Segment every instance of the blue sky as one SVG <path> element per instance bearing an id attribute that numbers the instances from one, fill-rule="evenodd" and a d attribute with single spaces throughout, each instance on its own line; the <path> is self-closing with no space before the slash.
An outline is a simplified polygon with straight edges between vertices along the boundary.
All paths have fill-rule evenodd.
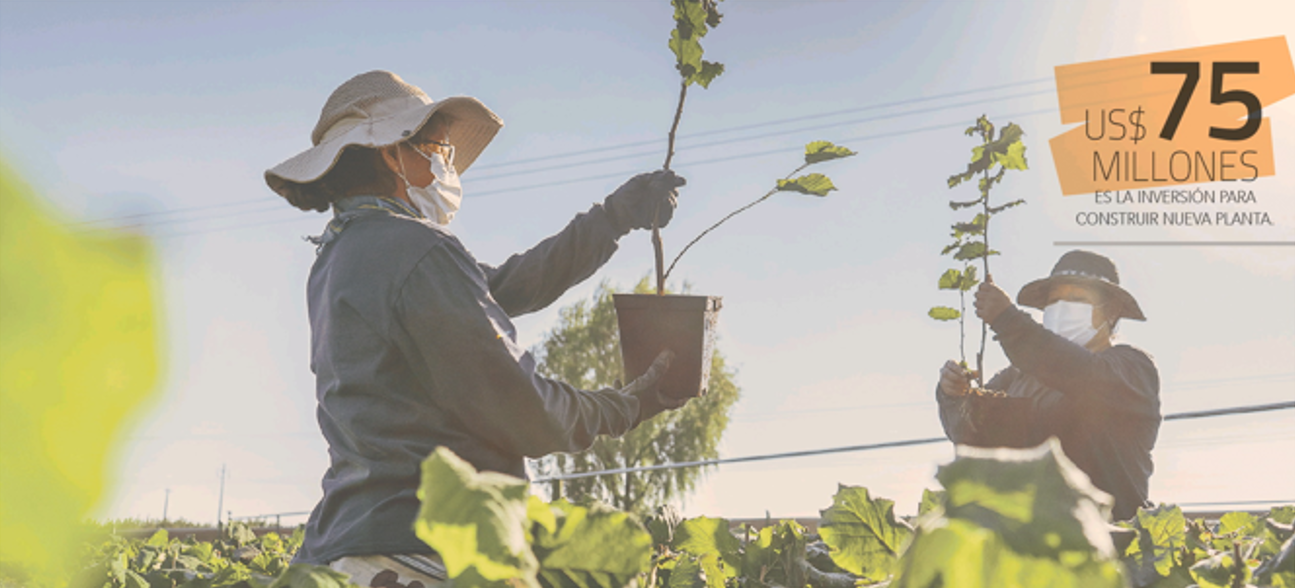
<path id="1" fill-rule="evenodd" d="M 213 520 L 221 464 L 229 464 L 224 506 L 236 515 L 310 510 L 328 459 L 314 422 L 304 289 L 314 249 L 300 237 L 320 232 L 326 216 L 292 210 L 263 185 L 262 171 L 305 148 L 322 103 L 335 86 L 363 70 L 390 69 L 435 97 L 472 94 L 498 112 L 507 126 L 464 178 L 465 202 L 452 228 L 481 260 L 497 262 L 549 235 L 634 173 L 660 167 L 678 80 L 665 42 L 671 23 L 667 1 L 644 2 L 0 2 L 0 149 L 70 222 L 110 219 L 81 226 L 123 226 L 155 236 L 166 333 L 163 387 L 120 446 L 120 487 L 101 509 L 105 516 L 159 516 L 169 487 L 171 516 Z M 1057 65 L 1294 33 L 1295 8 L 1277 0 L 1226 3 L 1113 0 L 1098 2 L 730 2 L 722 26 L 704 40 L 708 56 L 729 68 L 708 90 L 690 91 L 674 168 L 690 180 L 664 240 L 669 254 L 722 215 L 758 196 L 797 164 L 803 143 L 823 138 L 853 147 L 859 156 L 821 166 L 841 190 L 825 199 L 780 195 L 709 235 L 675 270 L 696 292 L 724 296 L 719 342 L 744 390 L 722 450 L 727 457 L 941 435 L 932 393 L 938 367 L 956 353 L 957 329 L 926 318 L 928 307 L 957 302 L 934 284 L 950 260 L 939 255 L 953 220 L 947 200 L 973 197 L 973 188 L 949 191 L 944 179 L 964 166 L 973 143 L 960 132 L 980 114 L 1024 127 L 1031 169 L 1006 178 L 1000 196 L 1029 202 L 995 220 L 995 280 L 1011 292 L 1048 272 L 1068 240 L 1295 240 L 1295 108 L 1289 100 L 1263 110 L 1273 126 L 1278 174 L 1250 186 L 1276 226 L 1188 231 L 1081 228 L 1072 219 L 1094 205 L 1092 196 L 1061 197 L 1046 140 L 1062 132 L 1051 75 Z M 1160 364 L 1165 413 L 1295 399 L 1295 247 L 1097 247 L 1113 258 L 1150 321 L 1123 325 L 1122 338 L 1149 351 Z M 953 448 L 943 445 L 720 468 L 685 505 L 688 512 L 737 517 L 809 515 L 828 505 L 837 483 L 866 485 L 910 513 Z M 1177 503 L 1295 498 L 1295 471 L 1275 465 L 1295 447 L 1295 411 L 1164 424 L 1155 456 L 1152 499 Z M 522 343 L 533 345 L 554 325 L 558 308 L 589 296 L 601 279 L 627 288 L 652 269 L 648 235 L 635 233 L 600 273 L 545 310 L 517 320 Z M 988 365 L 1007 365 L 996 349 Z"/>

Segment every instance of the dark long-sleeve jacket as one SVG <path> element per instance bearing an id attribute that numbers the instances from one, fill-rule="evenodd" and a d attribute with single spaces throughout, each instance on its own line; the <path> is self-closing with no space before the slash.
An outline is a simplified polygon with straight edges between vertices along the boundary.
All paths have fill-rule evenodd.
<path id="1" fill-rule="evenodd" d="M 1122 344 L 1094 353 L 1045 329 L 1025 312 L 1012 306 L 990 324 L 1012 365 L 992 378 L 986 387 L 1007 393 L 1006 397 L 976 396 L 952 397 L 937 389 L 941 418 L 947 437 L 956 443 L 992 447 L 1030 447 L 1056 435 L 1068 457 L 1091 478 L 1095 486 L 1115 496 L 1114 518 L 1126 519 L 1134 515 L 1138 507 L 1147 504 L 1149 478 L 1153 471 L 1151 455 L 1161 422 L 1158 372 L 1151 357 L 1140 349 Z"/>
<path id="2" fill-rule="evenodd" d="M 586 449 L 599 434 L 620 435 L 632 427 L 639 409 L 637 400 L 611 390 L 585 391 L 538 375 L 533 357 L 517 344 L 511 317 L 546 307 L 573 285 L 587 278 L 613 254 L 619 235 L 600 205 L 576 217 L 563 231 L 497 267 L 479 264 L 452 233 L 426 221 L 401 201 L 357 196 L 337 203 L 338 214 L 323 238 L 307 287 L 312 339 L 311 365 L 317 379 L 318 423 L 329 446 L 330 466 L 322 480 L 323 497 L 312 513 L 297 561 L 321 564 L 349 555 L 432 552 L 413 532 L 421 461 L 438 446 L 447 447 L 479 469 L 525 477 L 524 458 Z"/>

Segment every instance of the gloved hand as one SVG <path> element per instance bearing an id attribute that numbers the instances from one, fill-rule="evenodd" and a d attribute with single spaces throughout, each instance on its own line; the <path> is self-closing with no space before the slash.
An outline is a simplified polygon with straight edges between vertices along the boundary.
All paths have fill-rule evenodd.
<path id="1" fill-rule="evenodd" d="M 686 403 L 687 399 L 677 400 L 667 397 L 661 393 L 659 382 L 667 371 L 674 357 L 674 353 L 669 350 L 663 350 L 643 375 L 637 378 L 618 391 L 622 394 L 634 396 L 639 400 L 640 410 L 634 426 L 668 409 L 677 409 Z"/>
<path id="2" fill-rule="evenodd" d="M 658 228 L 666 226 L 670 220 L 677 205 L 678 187 L 687 184 L 685 179 L 668 169 L 636 175 L 604 199 L 604 207 L 617 229 L 623 234 L 635 228 L 644 229 L 651 228 L 655 214 Z"/>

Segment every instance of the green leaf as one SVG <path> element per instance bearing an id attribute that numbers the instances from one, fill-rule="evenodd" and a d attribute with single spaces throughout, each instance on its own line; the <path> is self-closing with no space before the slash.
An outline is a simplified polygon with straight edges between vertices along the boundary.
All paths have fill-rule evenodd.
<path id="1" fill-rule="evenodd" d="M 212 558 L 213 552 L 213 547 L 211 543 L 204 542 L 186 547 L 183 552 L 186 555 L 196 558 L 204 563 L 208 562 Z"/>
<path id="2" fill-rule="evenodd" d="M 124 588 L 151 588 L 148 580 L 133 570 L 127 570 L 124 576 L 124 580 L 123 584 Z"/>
<path id="3" fill-rule="evenodd" d="M 843 158 L 858 154 L 857 153 L 843 146 L 837 146 L 828 141 L 814 141 L 806 145 L 805 150 L 805 160 L 806 164 L 811 164 Z"/>
<path id="4" fill-rule="evenodd" d="M 836 190 L 830 179 L 822 174 L 816 173 L 812 173 L 789 180 L 779 179 L 777 182 L 777 191 L 791 191 L 823 197 L 830 191 Z"/>
<path id="5" fill-rule="evenodd" d="M 907 524 L 896 519 L 893 512 L 893 501 L 882 499 L 871 499 L 866 488 L 841 485 L 833 500 L 833 506 L 821 512 L 820 535 L 829 548 L 832 559 L 842 569 L 873 582 L 884 581 L 893 572 L 900 552 L 912 535 L 912 530 Z"/>
<path id="6" fill-rule="evenodd" d="M 742 561 L 742 578 L 750 580 L 754 580 L 766 586 L 805 586 L 804 576 L 798 562 L 804 559 L 806 552 L 806 529 L 795 521 L 783 520 L 774 525 L 765 527 L 756 532 L 748 529 L 746 543 Z"/>
<path id="7" fill-rule="evenodd" d="M 145 545 L 156 547 L 166 547 L 169 543 L 169 536 L 166 529 L 159 529 L 146 541 Z"/>
<path id="8" fill-rule="evenodd" d="M 676 58 L 676 66 L 682 76 L 686 79 L 701 71 L 703 50 L 697 38 L 681 38 L 677 29 L 672 31 L 668 45 Z"/>
<path id="9" fill-rule="evenodd" d="M 963 244 L 954 255 L 954 259 L 963 261 L 982 258 L 997 252 L 992 251 L 986 252 L 985 243 L 978 241 Z"/>
<path id="10" fill-rule="evenodd" d="M 681 522 L 679 512 L 669 505 L 664 505 L 657 508 L 654 513 L 645 520 L 645 526 L 652 537 L 655 546 L 667 546 L 673 542 L 675 530 Z"/>
<path id="11" fill-rule="evenodd" d="M 1281 524 L 1292 524 L 1295 520 L 1295 505 L 1286 505 L 1272 508 L 1267 517 Z"/>
<path id="12" fill-rule="evenodd" d="M 721 22 L 723 15 L 718 12 L 718 2 L 723 0 L 707 0 L 703 2 L 707 12 L 706 23 L 711 28 L 716 28 Z"/>
<path id="13" fill-rule="evenodd" d="M 967 208 L 981 204 L 984 198 L 980 198 L 970 201 L 950 201 L 949 204 L 951 209 L 956 210 Z"/>
<path id="14" fill-rule="evenodd" d="M 1191 575 L 1202 588 L 1230 588 L 1238 571 L 1232 552 L 1223 552 L 1198 562 L 1190 568 Z M 1241 567 L 1242 584 L 1248 583 L 1252 572 L 1243 562 Z"/>
<path id="15" fill-rule="evenodd" d="M 1024 135 L 1024 131 L 1020 127 L 1014 123 L 1010 123 L 1000 131 L 999 138 L 992 143 L 998 145 L 1002 145 L 1005 150 L 1008 146 L 1019 143 Z"/>
<path id="16" fill-rule="evenodd" d="M 594 503 L 587 507 L 573 505 L 563 499 L 546 506 L 551 510 L 552 520 L 545 516 L 532 517 L 533 550 L 540 566 L 538 578 L 544 588 L 622 588 L 632 583 L 639 574 L 648 571 L 651 562 L 652 539 L 649 533 L 627 513 Z M 540 501 L 532 497 L 531 505 Z"/>
<path id="17" fill-rule="evenodd" d="M 918 512 L 919 516 L 924 515 L 938 507 L 942 504 L 945 497 L 945 491 L 934 491 L 924 488 Z"/>
<path id="18" fill-rule="evenodd" d="M 960 289 L 962 278 L 962 273 L 956 269 L 947 269 L 941 276 L 938 282 L 938 288 L 944 290 L 955 290 Z"/>
<path id="19" fill-rule="evenodd" d="M 961 312 L 958 310 L 950 307 L 940 306 L 932 307 L 928 312 L 928 316 L 936 320 L 945 321 L 955 320 L 961 317 Z"/>
<path id="20" fill-rule="evenodd" d="M 983 213 L 978 213 L 971 223 L 955 223 L 953 226 L 954 231 L 952 236 L 959 239 L 967 235 L 980 235 L 984 233 L 988 217 Z"/>
<path id="21" fill-rule="evenodd" d="M 667 588 L 705 588 L 709 585 L 703 571 L 700 557 L 686 554 L 677 559 L 673 568 L 670 572 Z"/>
<path id="22" fill-rule="evenodd" d="M 239 547 L 252 543 L 256 541 L 256 537 L 254 533 L 246 523 L 238 522 L 229 522 L 225 527 L 223 534 L 224 538 L 228 541 Z"/>
<path id="23" fill-rule="evenodd" d="M 968 265 L 965 269 L 960 287 L 962 291 L 969 291 L 980 283 L 977 274 L 978 270 L 976 265 Z"/>
<path id="24" fill-rule="evenodd" d="M 698 517 L 684 521 L 676 528 L 673 546 L 676 550 L 692 554 L 702 558 L 700 562 L 710 584 L 718 581 L 722 587 L 724 579 L 736 577 L 740 562 L 740 541 L 730 532 L 728 521 L 722 518 Z"/>
<path id="25" fill-rule="evenodd" d="M 988 211 L 992 214 L 996 214 L 1004 210 L 1018 206 L 1023 204 L 1026 202 L 1022 199 L 1018 199 L 1004 204 L 1000 206 L 996 207 L 990 207 Z"/>
<path id="26" fill-rule="evenodd" d="M 1139 508 L 1133 522 L 1133 528 L 1138 530 L 1138 537 L 1128 547 L 1125 554 L 1131 557 L 1142 567 L 1153 569 L 1158 576 L 1169 576 L 1173 568 L 1181 562 L 1181 550 L 1186 544 L 1186 520 L 1180 508 L 1172 505 L 1162 505 L 1150 510 Z"/>
<path id="27" fill-rule="evenodd" d="M 684 38 L 700 38 L 706 35 L 708 26 L 708 11 L 706 5 L 698 0 L 671 0 L 671 5 L 675 8 L 673 17 L 676 23 L 676 30 L 680 31 Z"/>
<path id="28" fill-rule="evenodd" d="M 1009 145 L 1005 153 L 996 153 L 994 156 L 994 162 L 1002 166 L 1006 169 L 1024 170 L 1028 169 L 1025 153 L 1026 148 L 1022 142 L 1018 141 Z"/>
<path id="29" fill-rule="evenodd" d="M 891 588 L 946 586 L 977 588 L 1060 586 L 1079 588 L 1119 588 L 1125 585 L 1106 526 L 1112 499 L 1091 486 L 1090 482 L 1063 454 L 1055 438 L 1034 449 L 988 449 L 960 446 L 956 461 L 940 468 L 937 477 L 946 489 L 943 513 L 923 518 L 910 547 L 902 557 L 899 573 Z"/>
<path id="30" fill-rule="evenodd" d="M 1221 516 L 1219 520 L 1219 525 L 1215 535 L 1222 535 L 1237 532 L 1244 536 L 1255 536 L 1261 534 L 1264 527 L 1263 520 L 1247 512 L 1230 512 Z"/>
<path id="31" fill-rule="evenodd" d="M 325 566 L 298 563 L 291 565 L 269 585 L 269 588 L 348 588 L 355 585 L 349 582 L 349 575 L 335 571 Z"/>
<path id="32" fill-rule="evenodd" d="M 88 231 L 54 215 L 42 196 L 0 159 L 0 318 L 0 555 L 38 575 L 79 568 L 81 524 L 111 486 L 114 474 L 108 459 L 141 406 L 158 392 L 154 385 L 162 362 L 158 350 L 161 312 L 154 306 L 154 251 L 145 237 L 123 231 Z"/>
<path id="33" fill-rule="evenodd" d="M 441 555 L 451 579 L 460 585 L 478 580 L 490 582 L 512 581 L 525 586 L 537 587 L 536 574 L 538 563 L 526 541 L 528 485 L 522 480 L 494 472 L 476 472 L 474 468 L 445 447 L 440 447 L 422 462 L 422 480 L 417 493 L 422 505 L 413 526 L 417 536 Z"/>
<path id="34" fill-rule="evenodd" d="M 702 60 L 700 69 L 687 77 L 687 82 L 701 85 L 704 88 L 708 88 L 710 83 L 717 77 L 724 72 L 724 64 Z"/>

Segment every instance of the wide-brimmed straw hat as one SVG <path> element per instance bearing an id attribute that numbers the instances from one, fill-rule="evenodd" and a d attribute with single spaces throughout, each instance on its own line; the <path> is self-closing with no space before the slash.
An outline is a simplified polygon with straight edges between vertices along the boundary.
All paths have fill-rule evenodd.
<path id="1" fill-rule="evenodd" d="M 448 140 L 455 148 L 454 166 L 459 174 L 463 174 L 503 126 L 502 120 L 481 102 L 473 97 L 451 97 L 435 102 L 419 88 L 407 83 L 394 73 L 383 71 L 371 71 L 356 76 L 339 86 L 330 96 L 311 135 L 312 147 L 266 171 L 265 178 L 268 185 L 285 198 L 295 189 L 294 184 L 305 184 L 320 179 L 334 166 L 345 147 L 355 145 L 373 148 L 391 145 L 414 136 L 433 114 L 440 112 L 449 116 Z"/>
<path id="2" fill-rule="evenodd" d="M 1105 293 L 1109 299 L 1118 300 L 1120 308 L 1120 317 L 1144 321 L 1145 317 L 1134 297 L 1120 286 L 1118 273 L 1114 264 L 1110 259 L 1097 253 L 1081 250 L 1073 250 L 1063 255 L 1055 265 L 1049 277 L 1033 281 L 1025 285 L 1017 295 L 1017 304 L 1042 309 L 1047 305 L 1050 291 L 1054 285 L 1065 283 L 1075 284 L 1096 288 Z"/>

